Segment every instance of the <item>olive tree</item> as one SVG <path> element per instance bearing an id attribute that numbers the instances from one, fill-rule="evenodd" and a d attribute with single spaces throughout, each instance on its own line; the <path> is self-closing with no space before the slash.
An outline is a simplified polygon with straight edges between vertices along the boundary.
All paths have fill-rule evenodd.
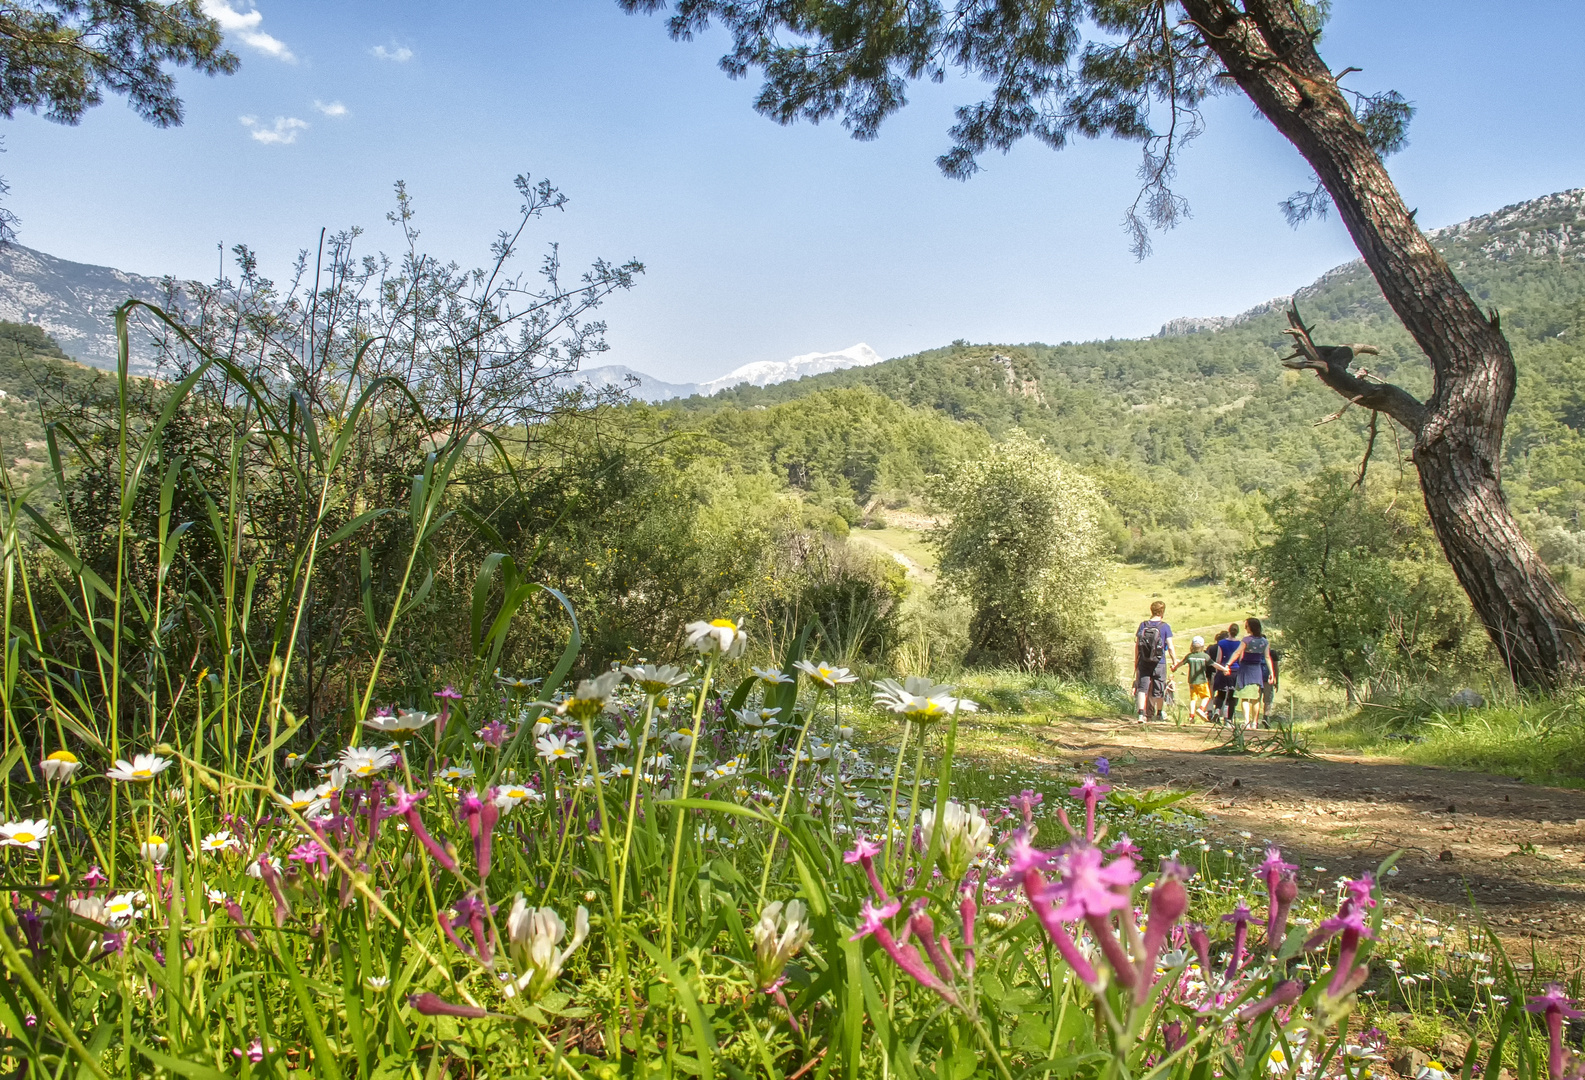
<path id="1" fill-rule="evenodd" d="M 1011 663 L 1032 670 L 1092 674 L 1097 658 L 1093 616 L 1104 581 L 1105 537 L 1100 525 L 1102 502 L 1094 482 L 1058 460 L 1038 442 L 1020 434 L 994 447 L 987 456 L 965 463 L 939 483 L 933 498 L 949 518 L 934 534 L 943 586 L 968 601 L 971 609 L 969 662 Z"/>

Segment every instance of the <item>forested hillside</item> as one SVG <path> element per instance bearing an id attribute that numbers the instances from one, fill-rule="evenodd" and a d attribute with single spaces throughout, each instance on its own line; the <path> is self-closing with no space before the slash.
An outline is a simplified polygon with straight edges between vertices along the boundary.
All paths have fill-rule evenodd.
<path id="1" fill-rule="evenodd" d="M 663 412 L 675 426 L 701 426 L 739 451 L 743 464 L 766 463 L 793 485 L 827 497 L 845 484 L 853 501 L 905 498 L 944 453 L 973 442 L 961 424 L 934 426 L 923 417 L 902 423 L 893 402 L 982 430 L 995 439 L 1020 426 L 1096 476 L 1133 541 L 1173 547 L 1171 534 L 1199 526 L 1244 530 L 1261 514 L 1256 492 L 1271 496 L 1330 466 L 1358 467 L 1370 414 L 1353 408 L 1337 422 L 1318 426 L 1342 401 L 1311 377 L 1282 368 L 1284 303 L 1274 302 L 1232 319 L 1179 320 L 1154 338 L 1045 345 L 952 345 L 866 367 L 669 403 Z M 1585 189 L 1575 189 L 1506 208 L 1437 232 L 1434 240 L 1478 300 L 1498 312 L 1518 359 L 1520 385 L 1509 428 L 1505 481 L 1512 498 L 1554 561 L 1577 565 L 1585 556 L 1579 516 L 1585 485 L 1585 372 L 1579 363 L 1585 322 Z M 1360 262 L 1334 270 L 1293 297 L 1320 342 L 1369 342 L 1382 350 L 1366 364 L 1373 373 L 1420 395 L 1428 390 L 1428 367 Z M 1385 422 L 1372 459 L 1376 469 L 1395 471 L 1397 445 Z M 912 442 L 888 443 L 888 431 L 915 431 Z"/>

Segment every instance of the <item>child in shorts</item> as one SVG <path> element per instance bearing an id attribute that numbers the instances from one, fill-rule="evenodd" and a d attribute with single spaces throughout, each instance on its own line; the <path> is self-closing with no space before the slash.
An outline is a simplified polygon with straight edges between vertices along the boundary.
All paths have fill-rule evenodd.
<path id="1" fill-rule="evenodd" d="M 1196 635 L 1191 642 L 1191 652 L 1171 668 L 1175 672 L 1179 666 L 1188 666 L 1189 694 L 1189 720 L 1207 720 L 1210 700 L 1210 658 L 1204 647 L 1204 637 Z"/>

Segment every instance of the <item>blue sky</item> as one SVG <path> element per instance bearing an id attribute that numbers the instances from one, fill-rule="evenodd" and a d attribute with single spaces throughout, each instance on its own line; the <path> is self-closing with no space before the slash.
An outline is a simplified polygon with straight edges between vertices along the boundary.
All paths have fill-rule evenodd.
<path id="1" fill-rule="evenodd" d="M 782 128 L 751 111 L 754 80 L 732 82 L 717 69 L 721 36 L 672 43 L 660 18 L 623 15 L 611 0 L 428 3 L 231 0 L 227 22 L 243 69 L 228 79 L 181 75 L 188 120 L 178 130 L 154 130 L 113 99 L 71 129 L 25 115 L 6 125 L 1 166 L 25 244 L 60 256 L 145 273 L 212 278 L 219 244 L 249 243 L 278 276 L 323 227 L 363 226 L 365 251 L 399 246 L 384 217 L 394 180 L 408 182 L 428 251 L 471 266 L 483 262 L 493 233 L 514 220 L 513 175 L 548 176 L 572 197 L 568 209 L 536 230 L 536 242 L 560 241 L 566 264 L 637 257 L 649 267 L 638 288 L 605 306 L 611 350 L 603 359 L 676 381 L 714 377 L 740 364 L 867 342 L 886 357 L 965 339 L 1013 343 L 1147 335 L 1172 316 L 1230 314 L 1301 285 L 1355 254 L 1336 219 L 1290 231 L 1275 207 L 1309 175 L 1298 155 L 1239 98 L 1212 103 L 1208 130 L 1184 158 L 1180 185 L 1195 213 L 1140 264 L 1129 255 L 1119 221 L 1133 194 L 1137 148 L 1107 141 L 1054 153 L 1032 142 L 985 161 L 985 172 L 966 183 L 943 179 L 934 166 L 956 103 L 978 99 L 980 84 L 959 79 L 920 87 L 874 143 L 855 143 L 838 124 Z M 1585 184 L 1579 0 L 1337 0 L 1322 51 L 1334 68 L 1358 66 L 1357 89 L 1397 88 L 1418 106 L 1409 149 L 1390 162 L 1396 181 L 1425 226 L 1445 224 L 1528 197 Z"/>

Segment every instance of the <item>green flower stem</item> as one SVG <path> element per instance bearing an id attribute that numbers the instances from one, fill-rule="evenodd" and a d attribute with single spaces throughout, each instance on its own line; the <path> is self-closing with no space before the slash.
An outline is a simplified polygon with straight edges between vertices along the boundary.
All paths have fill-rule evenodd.
<path id="1" fill-rule="evenodd" d="M 942 756 L 938 769 L 934 821 L 943 822 L 951 788 L 951 773 L 955 750 L 957 719 L 957 710 L 953 709 L 948 719 Z M 943 829 L 937 828 L 932 830 L 931 840 L 923 865 L 927 868 L 934 864 L 940 852 L 943 841 Z"/>
<path id="2" fill-rule="evenodd" d="M 794 748 L 786 785 L 776 819 L 777 827 L 783 824 L 795 785 L 800 756 L 809 730 L 815 718 L 825 687 L 817 685 L 816 698 Z M 764 854 L 762 876 L 758 894 L 758 907 L 763 907 L 775 848 L 780 839 L 780 828 L 771 831 Z"/>
<path id="3" fill-rule="evenodd" d="M 668 959 L 673 959 L 672 951 L 676 885 L 684 830 L 687 819 L 687 812 L 678 806 L 670 864 L 664 924 L 664 950 Z M 692 771 L 700 735 L 702 715 L 716 663 L 716 654 L 712 653 L 707 663 L 702 683 L 695 704 L 689 752 L 683 775 L 680 799 L 686 801 L 691 785 Z"/>
<path id="4" fill-rule="evenodd" d="M 615 890 L 613 900 L 613 922 L 617 930 L 617 979 L 625 984 L 627 948 L 627 938 L 621 931 L 624 908 L 625 891 L 643 769 L 643 763 L 656 702 L 656 694 L 646 694 L 644 719 L 635 757 L 620 858 L 615 871 Z"/>
<path id="5" fill-rule="evenodd" d="M 617 877 L 614 846 L 611 841 L 609 825 L 603 793 L 603 779 L 598 764 L 594 739 L 593 716 L 585 715 L 583 721 L 589 767 L 594 781 L 597 813 L 599 814 L 601 842 L 607 865 L 607 870 L 614 887 Z M 620 922 L 618 917 L 616 925 L 616 933 L 620 938 Z"/>
<path id="6" fill-rule="evenodd" d="M 911 729 L 911 722 L 905 719 L 902 739 L 899 746 L 893 771 L 885 833 L 885 848 L 883 865 L 887 880 L 900 881 L 901 875 L 893 876 L 892 847 L 895 830 L 896 811 L 901 769 Z"/>
<path id="7" fill-rule="evenodd" d="M 913 839 L 919 805 L 923 767 L 924 741 L 922 732 L 917 748 L 914 769 L 913 786 L 907 827 L 903 838 L 904 848 L 904 856 L 902 862 L 902 872 L 899 878 L 899 883 L 906 883 L 907 873 L 913 859 L 914 853 Z"/>

